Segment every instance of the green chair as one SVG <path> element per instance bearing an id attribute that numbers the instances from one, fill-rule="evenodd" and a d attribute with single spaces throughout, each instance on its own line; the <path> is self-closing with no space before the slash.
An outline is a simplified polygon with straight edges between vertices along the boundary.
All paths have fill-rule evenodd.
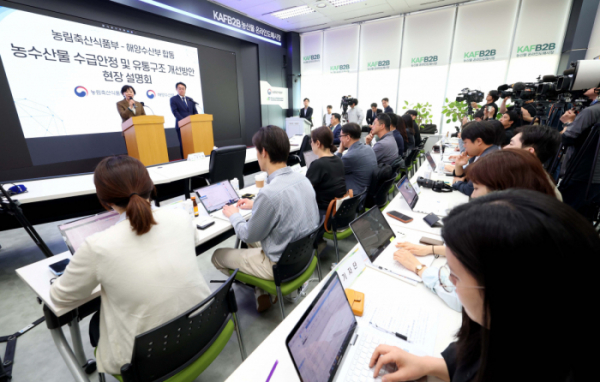
<path id="1" fill-rule="evenodd" d="M 326 239 L 333 240 L 336 253 L 337 261 L 339 264 L 339 253 L 338 240 L 343 240 L 353 235 L 352 231 L 348 225 L 354 220 L 358 214 L 359 208 L 366 197 L 366 191 L 343 201 L 339 208 L 333 216 L 331 216 L 328 222 L 330 223 L 331 232 L 325 232 L 323 236 Z"/>
<path id="2" fill-rule="evenodd" d="M 241 272 L 237 272 L 235 279 L 245 284 L 260 288 L 272 295 L 277 295 L 282 317 L 285 318 L 285 312 L 283 304 L 283 296 L 291 294 L 295 290 L 299 289 L 306 281 L 308 281 L 316 269 L 318 269 L 319 280 L 321 277 L 321 272 L 318 259 L 315 255 L 315 245 L 320 227 L 320 224 L 308 235 L 288 244 L 279 261 L 273 265 L 274 280 L 266 280 Z M 235 272 L 230 269 L 230 273 Z"/>
<path id="3" fill-rule="evenodd" d="M 239 323 L 237 319 L 237 305 L 232 287 L 234 279 L 239 274 L 236 269 L 219 289 L 214 292 L 202 302 L 181 315 L 151 330 L 136 336 L 134 344 L 131 362 L 121 366 L 121 375 L 114 375 L 115 378 L 122 382 L 155 381 L 180 382 L 192 382 L 217 358 L 229 340 L 235 329 L 243 361 L 247 357 L 242 340 Z M 104 375 L 99 373 L 100 381 L 105 381 Z"/>

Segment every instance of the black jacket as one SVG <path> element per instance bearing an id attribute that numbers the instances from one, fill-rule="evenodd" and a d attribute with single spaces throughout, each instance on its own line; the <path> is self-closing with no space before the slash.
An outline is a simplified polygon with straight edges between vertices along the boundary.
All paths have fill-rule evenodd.
<path id="1" fill-rule="evenodd" d="M 376 114 L 374 117 L 372 109 L 367 110 L 366 119 L 368 125 L 372 125 L 377 115 L 383 114 L 381 109 L 377 109 Z"/>
<path id="2" fill-rule="evenodd" d="M 300 112 L 299 116 L 306 119 L 312 123 L 313 108 L 309 107 L 308 106 L 307 111 L 305 116 L 305 110 L 303 107 L 300 111 Z"/>

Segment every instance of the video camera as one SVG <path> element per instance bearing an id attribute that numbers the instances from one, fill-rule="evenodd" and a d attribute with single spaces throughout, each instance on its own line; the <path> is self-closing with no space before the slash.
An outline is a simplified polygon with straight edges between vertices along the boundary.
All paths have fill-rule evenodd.
<path id="1" fill-rule="evenodd" d="M 484 92 L 477 90 L 471 90 L 468 88 L 463 88 L 456 98 L 456 102 L 466 102 L 467 106 L 467 115 L 473 115 L 472 102 L 477 102 L 475 103 L 481 102 L 484 98 Z"/>
<path id="2" fill-rule="evenodd" d="M 341 107 L 343 111 L 342 115 L 347 121 L 347 110 L 349 105 L 353 103 L 358 103 L 358 100 L 354 98 L 350 95 L 346 96 L 342 96 L 340 107 Z"/>

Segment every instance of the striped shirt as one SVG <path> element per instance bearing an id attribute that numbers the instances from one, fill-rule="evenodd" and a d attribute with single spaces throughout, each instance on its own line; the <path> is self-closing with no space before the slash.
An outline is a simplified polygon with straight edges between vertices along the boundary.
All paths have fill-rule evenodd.
<path id="1" fill-rule="evenodd" d="M 285 167 L 274 172 L 267 177 L 265 187 L 261 189 L 254 201 L 251 218 L 246 222 L 239 212 L 234 214 L 229 218 L 238 238 L 247 243 L 260 241 L 263 251 L 274 262 L 278 262 L 289 243 L 297 240 L 307 235 L 315 229 L 320 221 L 314 188 L 304 175 L 292 171 L 290 167 Z"/>

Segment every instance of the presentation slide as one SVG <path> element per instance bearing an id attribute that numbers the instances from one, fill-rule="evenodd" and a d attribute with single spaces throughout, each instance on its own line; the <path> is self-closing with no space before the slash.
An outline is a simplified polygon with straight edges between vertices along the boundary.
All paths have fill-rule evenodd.
<path id="1" fill-rule="evenodd" d="M 203 112 L 202 92 L 199 65 L 198 49 L 191 47 L 136 35 L 133 31 L 108 29 L 36 14 L 0 6 L 0 53 L 25 139 L 34 138 L 120 132 L 122 120 L 118 113 L 116 103 L 123 99 L 120 90 L 123 85 L 131 85 L 136 91 L 135 101 L 144 102 L 146 114 L 165 116 L 165 127 L 175 127 L 175 119 L 171 112 L 169 98 L 177 94 L 175 84 L 180 81 L 187 85 L 187 95 L 198 103 L 197 110 Z"/>

